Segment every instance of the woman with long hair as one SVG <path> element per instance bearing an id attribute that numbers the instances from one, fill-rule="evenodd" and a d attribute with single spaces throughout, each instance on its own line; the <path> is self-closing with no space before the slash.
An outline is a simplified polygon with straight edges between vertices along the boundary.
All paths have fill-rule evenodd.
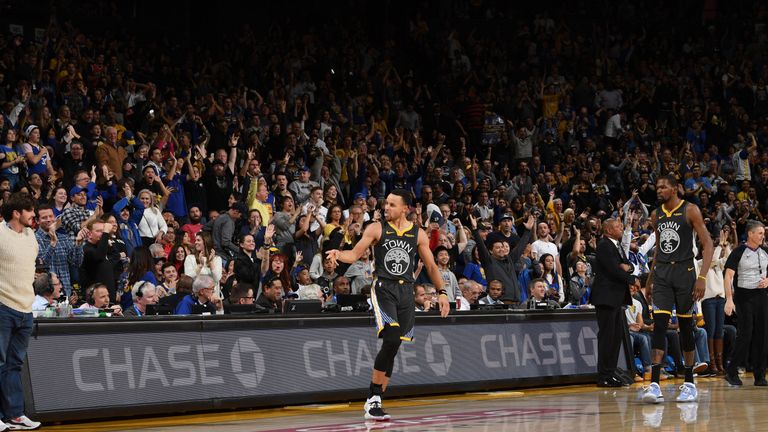
<path id="1" fill-rule="evenodd" d="M 521 223 L 527 218 L 525 210 L 523 204 L 523 200 L 518 196 L 513 198 L 510 204 L 511 212 L 514 217 L 514 223 L 516 226 Z"/>
<path id="2" fill-rule="evenodd" d="M 541 278 L 544 279 L 547 285 L 546 297 L 555 301 L 560 302 L 564 301 L 563 281 L 561 277 L 557 272 L 556 269 L 554 256 L 550 254 L 543 254 L 539 260 L 542 270 Z"/>
<path id="3" fill-rule="evenodd" d="M 735 237 L 735 232 L 730 225 L 724 225 L 721 230 L 719 239 L 714 249 L 711 265 L 706 277 L 705 293 L 700 307 L 704 318 L 704 325 L 707 335 L 707 342 L 712 362 L 711 366 L 717 375 L 725 375 L 725 367 L 723 355 L 724 325 L 724 314 L 725 296 L 723 275 L 725 263 L 733 248 Z"/>
<path id="4" fill-rule="evenodd" d="M 121 305 L 124 310 L 131 306 L 133 302 L 131 294 L 131 289 L 135 283 L 141 281 L 150 282 L 157 286 L 158 281 L 155 275 L 155 263 L 151 253 L 147 247 L 139 246 L 133 250 L 128 268 L 128 279 L 127 284 L 121 298 Z"/>
<path id="5" fill-rule="evenodd" d="M 276 276 L 281 280 L 285 295 L 294 292 L 294 285 L 288 270 L 287 262 L 287 258 L 285 255 L 278 253 L 271 253 L 270 249 L 263 248 L 261 249 L 262 255 L 261 278 L 262 284 L 266 281 Z M 264 254 L 268 254 L 268 258 L 264 259 Z"/>
<path id="6" fill-rule="evenodd" d="M 230 296 L 232 287 L 239 282 L 236 275 L 234 271 L 235 260 L 230 260 L 227 264 L 225 269 L 219 282 L 221 289 L 221 298 L 229 298 Z"/>
<path id="7" fill-rule="evenodd" d="M 247 233 L 240 236 L 239 243 L 240 250 L 238 256 L 233 260 L 234 264 L 233 271 L 237 278 L 238 282 L 248 283 L 255 287 L 259 286 L 261 264 L 258 258 L 258 254 L 254 235 Z"/>
<path id="8" fill-rule="evenodd" d="M 257 244 L 262 244 L 266 230 L 266 226 L 262 222 L 262 214 L 256 209 L 250 209 L 248 215 L 247 223 L 243 225 L 240 232 L 240 236 L 248 234 L 253 236 Z"/>
<path id="9" fill-rule="evenodd" d="M 65 209 L 69 207 L 69 200 L 68 193 L 67 189 L 63 186 L 57 186 L 54 190 L 53 195 L 52 204 L 54 215 L 57 217 L 63 213 Z"/>
<path id="10" fill-rule="evenodd" d="M 176 245 L 182 246 L 185 250 L 187 255 L 193 252 L 194 246 L 194 237 L 190 235 L 189 231 L 181 230 L 181 232 L 176 234 Z"/>
<path id="11" fill-rule="evenodd" d="M 324 201 L 323 206 L 329 208 L 334 205 L 341 205 L 341 198 L 335 184 L 331 183 L 327 183 L 325 187 L 324 194 Z"/>
<path id="12" fill-rule="evenodd" d="M 168 259 L 169 263 L 173 264 L 179 274 L 182 274 L 184 270 L 184 263 L 188 254 L 187 255 L 187 250 L 182 244 L 178 244 L 172 247 Z"/>
<path id="13" fill-rule="evenodd" d="M 36 111 L 35 114 L 35 123 L 40 127 L 41 131 L 46 131 L 46 134 L 51 128 L 52 130 L 54 120 L 50 110 L 48 106 L 44 105 Z"/>
<path id="14" fill-rule="evenodd" d="M 168 231 L 168 227 L 160 209 L 157 204 L 157 200 L 154 193 L 147 189 L 143 189 L 138 193 L 138 197 L 144 206 L 144 211 L 143 216 L 139 224 L 139 232 L 144 246 L 148 246 L 154 243 L 160 243 L 163 236 Z"/>
<path id="15" fill-rule="evenodd" d="M 211 276 L 216 283 L 215 288 L 217 294 L 220 294 L 220 287 L 219 282 L 221 279 L 223 271 L 223 263 L 221 257 L 217 256 L 214 249 L 212 239 L 209 233 L 200 231 L 196 234 L 194 245 L 193 252 L 186 257 L 184 263 L 184 273 L 194 279 L 198 274 L 206 274 Z"/>
<path id="16" fill-rule="evenodd" d="M 22 145 L 22 150 L 27 163 L 27 170 L 29 174 L 35 173 L 47 177 L 55 175 L 54 170 L 49 153 L 48 149 L 41 141 L 41 131 L 36 125 L 28 125 L 25 130 L 25 134 L 27 138 L 27 142 Z"/>
<path id="17" fill-rule="evenodd" d="M 326 224 L 323 230 L 323 239 L 326 239 L 330 237 L 330 235 L 335 229 L 343 227 L 344 221 L 343 209 L 341 205 L 337 204 L 333 204 L 329 209 L 326 216 Z"/>
<path id="18" fill-rule="evenodd" d="M 463 271 L 463 276 L 476 282 L 480 283 L 483 287 L 487 287 L 487 281 L 485 277 L 485 272 L 480 261 L 478 249 L 476 245 L 471 252 L 471 261 L 466 264 Z"/>

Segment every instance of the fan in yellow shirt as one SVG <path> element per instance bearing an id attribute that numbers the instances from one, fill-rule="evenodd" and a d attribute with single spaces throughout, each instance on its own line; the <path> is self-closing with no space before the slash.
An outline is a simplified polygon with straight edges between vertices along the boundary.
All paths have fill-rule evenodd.
<path id="1" fill-rule="evenodd" d="M 274 196 L 269 192 L 266 180 L 263 178 L 252 178 L 249 190 L 247 201 L 250 210 L 257 209 L 261 216 L 262 224 L 265 228 L 268 225 L 274 212 Z"/>

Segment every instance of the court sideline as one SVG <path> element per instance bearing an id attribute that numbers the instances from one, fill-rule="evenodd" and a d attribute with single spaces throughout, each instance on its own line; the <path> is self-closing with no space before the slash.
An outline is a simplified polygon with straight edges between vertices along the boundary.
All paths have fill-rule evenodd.
<path id="1" fill-rule="evenodd" d="M 591 385 L 453 395 L 387 400 L 385 406 L 393 416 L 392 422 L 367 423 L 362 420 L 362 402 L 287 407 L 274 409 L 223 412 L 44 426 L 46 431 L 69 432 L 106 432 L 129 431 L 174 432 L 228 432 L 233 431 L 278 432 L 301 431 L 330 432 L 382 430 L 391 431 L 540 431 L 565 430 L 569 431 L 662 430 L 720 430 L 724 428 L 736 431 L 747 430 L 768 430 L 768 420 L 762 409 L 768 401 L 768 389 L 753 387 L 751 377 L 745 377 L 745 385 L 740 389 L 729 387 L 722 378 L 699 379 L 700 401 L 694 404 L 677 404 L 673 398 L 681 381 L 662 382 L 667 402 L 657 405 L 644 405 L 637 400 L 641 385 L 617 389 L 601 389 Z"/>

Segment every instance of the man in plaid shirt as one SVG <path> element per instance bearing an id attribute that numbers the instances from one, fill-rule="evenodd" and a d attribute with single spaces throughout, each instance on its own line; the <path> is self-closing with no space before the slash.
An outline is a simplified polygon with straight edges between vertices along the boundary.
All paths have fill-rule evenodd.
<path id="1" fill-rule="evenodd" d="M 70 194 L 72 205 L 64 210 L 60 217 L 61 219 L 61 226 L 71 238 L 74 238 L 82 228 L 85 221 L 87 221 L 91 216 L 91 212 L 86 207 L 88 199 L 86 194 L 87 190 L 79 187 L 80 186 L 75 186 L 70 190 Z"/>
<path id="2" fill-rule="evenodd" d="M 37 214 L 39 226 L 35 233 L 39 248 L 37 260 L 42 260 L 52 272 L 58 275 L 67 296 L 72 294 L 72 282 L 70 272 L 70 267 L 80 268 L 83 260 L 83 251 L 82 244 L 85 237 L 85 230 L 79 230 L 74 242 L 71 237 L 62 231 L 57 232 L 57 221 L 54 215 L 53 209 L 50 205 L 42 204 L 37 208 Z"/>

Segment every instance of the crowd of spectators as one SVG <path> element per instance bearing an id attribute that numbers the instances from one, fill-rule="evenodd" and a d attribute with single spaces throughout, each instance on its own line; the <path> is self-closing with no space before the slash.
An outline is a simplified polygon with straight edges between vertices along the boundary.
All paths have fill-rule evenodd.
<path id="1" fill-rule="evenodd" d="M 647 213 L 656 205 L 655 178 L 669 173 L 681 180 L 685 199 L 700 206 L 709 230 L 725 251 L 741 240 L 747 219 L 764 220 L 768 201 L 768 125 L 767 6 L 758 1 L 716 11 L 652 0 L 637 6 L 623 1 L 608 9 L 573 3 L 556 12 L 519 10 L 504 2 L 435 2 L 406 7 L 381 35 L 349 14 L 300 26 L 276 19 L 271 25 L 249 24 L 227 29 L 204 45 L 142 39 L 131 30 L 99 36 L 70 22 L 51 19 L 42 39 L 4 33 L 0 40 L 0 199 L 20 190 L 38 201 L 38 266 L 57 275 L 41 285 L 39 305 L 53 302 L 53 279 L 70 301 L 91 309 L 123 304 L 114 312 L 143 316 L 147 304 L 168 302 L 178 313 L 190 313 L 195 302 L 220 311 L 223 303 L 255 302 L 267 308 L 280 308 L 282 299 L 292 296 L 332 303 L 338 294 L 368 293 L 375 265 L 369 253 L 355 264 L 336 266 L 324 258 L 323 250 L 350 247 L 368 223 L 380 220 L 382 199 L 395 187 L 411 191 L 417 203 L 410 217 L 426 230 L 449 296 L 459 309 L 504 303 L 533 308 L 588 307 L 593 255 L 604 218 L 621 217 L 626 225 L 624 246 L 638 276 L 647 274 L 655 240 Z M 427 284 L 417 287 L 417 308 L 429 309 L 435 289 Z"/>

